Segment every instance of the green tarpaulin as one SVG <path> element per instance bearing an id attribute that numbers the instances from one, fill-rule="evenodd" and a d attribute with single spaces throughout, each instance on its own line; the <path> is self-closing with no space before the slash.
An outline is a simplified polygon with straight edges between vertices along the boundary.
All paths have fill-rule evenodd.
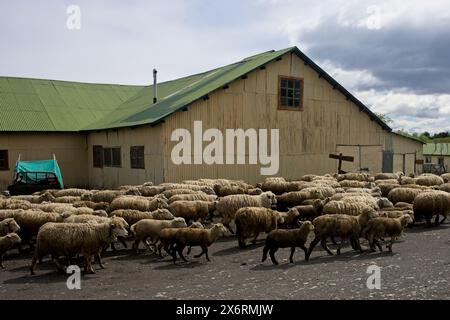
<path id="1" fill-rule="evenodd" d="M 56 176 L 61 187 L 64 188 L 62 175 L 59 167 L 56 160 L 40 160 L 36 161 L 17 161 L 15 169 L 15 172 L 21 174 L 25 174 L 27 180 L 31 180 L 37 182 L 46 178 L 46 173 L 54 173 Z"/>

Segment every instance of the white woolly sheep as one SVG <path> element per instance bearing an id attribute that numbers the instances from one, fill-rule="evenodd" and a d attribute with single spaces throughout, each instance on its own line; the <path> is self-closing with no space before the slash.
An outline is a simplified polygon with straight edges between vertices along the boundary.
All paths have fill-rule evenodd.
<path id="1" fill-rule="evenodd" d="M 446 219 L 450 211 L 450 194 L 446 192 L 442 191 L 432 191 L 428 192 L 424 192 L 420 194 L 415 197 L 413 205 L 414 215 L 416 219 L 422 217 L 426 219 L 428 227 L 431 225 L 431 220 L 432 216 L 436 215 L 435 222 L 436 225 L 442 224 Z M 439 222 L 439 215 L 443 215 L 443 219 Z"/>
<path id="2" fill-rule="evenodd" d="M 396 218 L 377 217 L 368 221 L 366 228 L 363 231 L 369 241 L 371 251 L 375 251 L 375 244 L 382 252 L 382 248 L 378 241 L 378 239 L 388 236 L 391 238 L 387 246 L 390 252 L 392 252 L 392 246 L 394 242 L 396 237 L 400 235 L 405 227 L 413 221 L 409 215 L 403 215 L 403 216 Z"/>
<path id="3" fill-rule="evenodd" d="M 127 195 L 121 196 L 116 198 L 110 203 L 109 210 L 112 211 L 119 209 L 126 209 L 144 211 L 144 212 L 151 211 L 158 209 L 168 208 L 168 206 L 166 201 L 162 199 L 158 198 L 148 198 L 140 196 L 134 196 Z"/>
<path id="4" fill-rule="evenodd" d="M 207 261 L 210 261 L 208 254 L 208 247 L 212 245 L 218 238 L 220 236 L 226 233 L 226 228 L 220 223 L 216 224 L 213 224 L 211 228 L 207 229 L 189 228 L 180 228 L 177 232 L 173 233 L 169 231 L 170 238 L 165 238 L 166 234 L 162 231 L 161 238 L 161 242 L 166 243 L 171 242 L 171 250 L 168 252 L 172 254 L 174 265 L 176 262 L 176 252 L 181 257 L 183 261 L 187 262 L 187 259 L 183 255 L 183 251 L 186 246 L 200 246 L 203 252 L 193 257 L 198 258 L 205 254 Z"/>
<path id="5" fill-rule="evenodd" d="M 208 217 L 216 208 L 217 201 L 204 201 L 198 200 L 196 201 L 176 201 L 171 203 L 168 208 L 171 213 L 176 217 L 183 217 L 188 224 L 192 220 L 196 221 L 200 220 L 202 221 Z"/>
<path id="6" fill-rule="evenodd" d="M 363 252 L 359 240 L 361 232 L 370 220 L 378 216 L 378 214 L 373 208 L 368 208 L 363 213 L 358 216 L 353 216 L 338 214 L 334 215 L 323 215 L 316 218 L 313 221 L 315 237 L 311 243 L 305 260 L 308 260 L 315 246 L 320 242 L 322 247 L 324 248 L 329 255 L 334 255 L 333 254 L 326 244 L 327 238 L 340 237 L 342 241 L 338 244 L 337 253 L 339 256 L 341 247 L 345 239 L 350 238 L 353 248 Z"/>
<path id="7" fill-rule="evenodd" d="M 18 233 L 20 229 L 20 227 L 14 219 L 15 218 L 8 218 L 1 221 L 0 222 L 0 236 L 4 236 L 9 233 Z"/>
<path id="8" fill-rule="evenodd" d="M 104 223 L 47 223 L 40 229 L 37 238 L 37 243 L 30 270 L 33 276 L 37 260 L 41 260 L 44 255 L 50 254 L 55 262 L 58 270 L 63 270 L 57 259 L 62 256 L 69 258 L 79 254 L 83 255 L 85 262 L 85 272 L 95 273 L 91 263 L 92 256 L 95 256 L 98 260 L 100 267 L 104 268 L 102 263 L 100 254 L 102 250 L 111 244 L 118 236 L 125 237 L 128 235 L 126 228 L 119 219 L 112 218 L 111 221 Z"/>
<path id="9" fill-rule="evenodd" d="M 147 241 L 149 238 L 154 246 L 159 240 L 159 234 L 162 229 L 167 228 L 175 228 L 188 227 L 184 219 L 184 218 L 179 217 L 172 220 L 165 220 L 145 219 L 141 220 L 136 223 L 132 225 L 130 229 L 135 238 L 133 245 L 133 250 L 139 253 L 139 245 L 141 241 L 151 250 L 150 246 Z"/>
<path id="10" fill-rule="evenodd" d="M 146 212 L 135 210 L 122 209 L 118 209 L 111 212 L 109 214 L 110 217 L 115 216 L 123 218 L 130 226 L 136 223 L 141 220 L 145 219 L 166 220 L 170 220 L 174 218 L 174 216 L 169 210 L 165 209 L 157 209 L 151 212 Z"/>
<path id="11" fill-rule="evenodd" d="M 3 263 L 3 258 L 7 251 L 16 245 L 21 243 L 21 238 L 15 233 L 8 233 L 7 235 L 3 236 L 0 237 L 0 268 L 4 269 L 5 267 Z"/>
<path id="12" fill-rule="evenodd" d="M 252 243 L 255 244 L 259 233 L 263 232 L 268 233 L 273 230 L 278 228 L 278 224 L 283 224 L 284 220 L 280 213 L 269 208 L 261 207 L 245 207 L 239 209 L 236 213 L 235 217 L 236 231 L 238 242 L 240 248 L 245 248 L 246 244 L 245 242 L 248 237 L 253 237 Z"/>
<path id="13" fill-rule="evenodd" d="M 217 211 L 222 218 L 222 224 L 229 229 L 231 233 L 235 233 L 230 229 L 230 223 L 234 220 L 237 210 L 244 207 L 261 207 L 270 208 L 276 204 L 276 197 L 272 192 L 268 191 L 256 196 L 248 195 L 232 195 L 224 197 L 220 199 L 216 206 Z"/>
<path id="14" fill-rule="evenodd" d="M 416 178 L 415 177 L 415 181 L 417 185 L 430 186 L 434 186 L 443 184 L 444 182 L 443 178 L 442 178 L 439 176 L 432 174 L 423 174 Z"/>
<path id="15" fill-rule="evenodd" d="M 217 197 L 216 195 L 210 195 L 202 193 L 199 193 L 195 194 L 185 194 L 175 195 L 170 198 L 168 202 L 168 204 L 170 204 L 176 201 L 195 201 L 199 200 L 204 201 L 214 201 L 218 198 Z"/>

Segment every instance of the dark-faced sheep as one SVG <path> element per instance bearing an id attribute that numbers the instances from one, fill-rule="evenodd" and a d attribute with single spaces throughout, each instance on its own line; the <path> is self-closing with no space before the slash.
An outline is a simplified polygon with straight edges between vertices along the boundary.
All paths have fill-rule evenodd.
<path id="1" fill-rule="evenodd" d="M 308 250 L 305 245 L 308 237 L 309 233 L 313 231 L 314 227 L 310 221 L 306 221 L 301 224 L 300 228 L 287 230 L 281 229 L 274 230 L 269 233 L 266 239 L 266 242 L 263 250 L 262 263 L 266 260 L 268 252 L 273 263 L 277 265 L 278 263 L 275 257 L 275 252 L 280 248 L 285 248 L 290 247 L 291 251 L 289 259 L 290 263 L 294 263 L 293 258 L 296 246 L 304 250 L 306 260 Z"/>
<path id="2" fill-rule="evenodd" d="M 273 230 L 277 229 L 278 225 L 283 223 L 284 220 L 280 213 L 269 208 L 259 207 L 245 207 L 239 209 L 236 213 L 235 220 L 236 228 L 236 232 L 238 239 L 239 248 L 245 248 L 246 244 L 245 242 L 247 238 L 251 237 L 253 238 L 252 243 L 255 244 L 259 233 L 263 232 L 268 233 Z"/>

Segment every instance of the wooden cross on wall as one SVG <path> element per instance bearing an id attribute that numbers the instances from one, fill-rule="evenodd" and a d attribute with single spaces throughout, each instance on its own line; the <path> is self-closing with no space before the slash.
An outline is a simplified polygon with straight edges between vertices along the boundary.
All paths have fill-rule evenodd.
<path id="1" fill-rule="evenodd" d="M 338 174 L 345 174 L 346 172 L 342 170 L 342 161 L 352 162 L 354 161 L 354 157 L 352 156 L 343 156 L 343 154 L 341 153 L 339 154 L 329 154 L 329 158 L 338 160 Z"/>

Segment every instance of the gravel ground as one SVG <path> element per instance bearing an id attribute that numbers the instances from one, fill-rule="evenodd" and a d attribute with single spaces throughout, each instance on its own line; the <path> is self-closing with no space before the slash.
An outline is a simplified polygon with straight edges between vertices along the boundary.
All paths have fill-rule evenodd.
<path id="1" fill-rule="evenodd" d="M 31 255 L 11 252 L 5 261 L 6 269 L 0 271 L 0 299 L 450 299 L 450 225 L 444 225 L 438 228 L 425 228 L 419 226 L 407 231 L 406 236 L 393 246 L 394 253 L 356 253 L 345 247 L 341 256 L 327 256 L 320 246 L 316 247 L 309 262 L 305 262 L 302 250 L 298 249 L 294 256 L 295 264 L 288 264 L 289 249 L 280 249 L 276 255 L 281 265 L 273 266 L 269 258 L 265 263 L 261 263 L 263 240 L 243 250 L 238 248 L 236 239 L 232 236 L 221 239 L 210 247 L 211 262 L 207 262 L 204 256 L 198 259 L 188 256 L 189 262 L 174 265 L 169 257 L 161 259 L 147 252 L 137 255 L 126 249 L 106 253 L 104 259 L 106 269 L 102 270 L 96 265 L 97 274 L 82 274 L 80 290 L 69 290 L 66 286 L 66 276 L 56 272 L 53 264 L 47 259 L 36 268 L 37 276 L 30 276 L 28 268 L 31 261 Z M 368 290 L 366 283 L 368 276 L 367 269 L 372 264 L 381 268 L 381 289 Z M 199 253 L 199 248 L 193 248 L 193 254 Z"/>

